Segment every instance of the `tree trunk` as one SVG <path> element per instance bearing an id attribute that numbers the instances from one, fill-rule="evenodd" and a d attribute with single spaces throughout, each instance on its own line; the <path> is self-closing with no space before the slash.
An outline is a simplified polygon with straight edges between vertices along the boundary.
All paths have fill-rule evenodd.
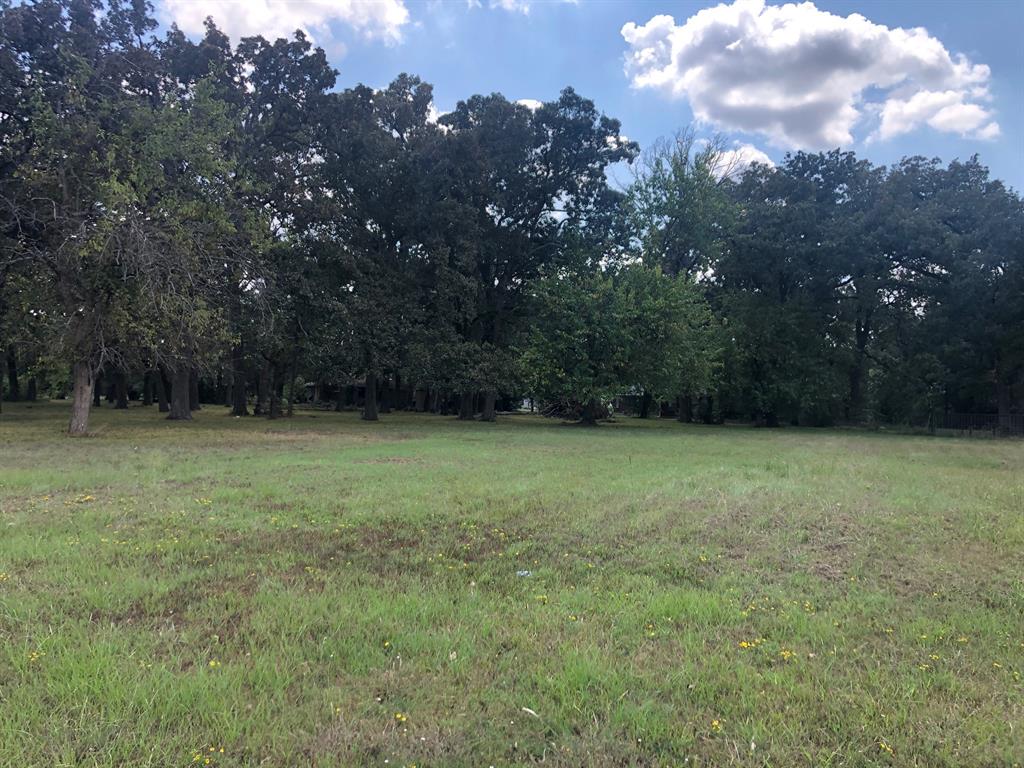
<path id="1" fill-rule="evenodd" d="M 18 377 L 16 351 L 13 345 L 9 346 L 6 354 L 7 362 L 8 388 L 7 399 L 12 402 L 20 400 L 20 389 Z"/>
<path id="2" fill-rule="evenodd" d="M 231 358 L 232 374 L 231 396 L 232 416 L 248 416 L 247 399 L 247 379 L 245 367 L 244 351 L 239 344 L 232 348 Z"/>
<path id="3" fill-rule="evenodd" d="M 267 415 L 269 419 L 275 419 L 281 416 L 281 384 L 277 363 L 271 363 L 268 367 L 269 401 L 269 406 Z"/>
<path id="4" fill-rule="evenodd" d="M 644 391 L 641 401 L 639 417 L 643 419 L 647 419 L 649 415 L 652 400 L 652 396 L 650 392 Z"/>
<path id="5" fill-rule="evenodd" d="M 428 392 L 422 388 L 417 388 L 414 393 L 414 411 L 420 413 L 424 412 L 427 407 L 427 400 Z"/>
<path id="6" fill-rule="evenodd" d="M 702 398 L 702 422 L 709 425 L 714 423 L 714 395 L 709 394 Z"/>
<path id="7" fill-rule="evenodd" d="M 26 397 L 26 400 L 30 402 L 35 402 L 37 398 L 37 379 L 34 377 L 30 377 L 28 381 Z"/>
<path id="8" fill-rule="evenodd" d="M 94 378 L 90 363 L 80 361 L 75 363 L 73 369 L 73 389 L 72 412 L 69 424 L 68 432 L 70 436 L 84 436 L 88 434 L 88 423 L 93 396 Z"/>
<path id="9" fill-rule="evenodd" d="M 95 375 L 92 387 L 93 407 L 101 407 L 101 391 L 103 374 L 102 376 L 102 370 Z"/>
<path id="10" fill-rule="evenodd" d="M 233 405 L 234 386 L 233 388 L 234 377 L 233 373 L 230 369 L 226 369 L 218 375 L 219 381 L 218 393 L 220 397 L 222 405 L 230 409 Z"/>
<path id="11" fill-rule="evenodd" d="M 860 422 L 865 421 L 863 383 L 866 377 L 868 360 L 866 350 L 870 337 L 870 329 L 871 313 L 867 312 L 862 319 L 859 315 L 855 324 L 855 342 L 854 359 L 848 374 L 849 386 L 849 401 L 846 414 L 847 420 L 853 422 Z"/>
<path id="12" fill-rule="evenodd" d="M 997 389 L 997 416 L 999 435 L 1007 436 L 1012 433 L 1011 402 L 1012 400 L 1011 393 L 1011 385 L 1007 382 L 997 379 L 996 385 Z"/>
<path id="13" fill-rule="evenodd" d="M 401 379 L 400 373 L 396 371 L 393 375 L 393 391 L 394 395 L 392 403 L 392 407 L 398 410 L 406 410 L 408 405 L 408 398 L 403 395 Z"/>
<path id="14" fill-rule="evenodd" d="M 154 382 L 156 398 L 158 405 L 158 412 L 163 413 L 168 413 L 170 409 L 169 400 L 169 382 L 165 371 L 162 366 L 158 366 L 154 371 Z"/>
<path id="15" fill-rule="evenodd" d="M 677 420 L 683 423 L 688 423 L 692 422 L 692 400 L 690 395 L 680 395 L 677 399 Z"/>
<path id="16" fill-rule="evenodd" d="M 153 391 L 154 387 L 153 380 L 153 374 L 151 370 L 146 370 L 144 373 L 143 389 L 142 402 L 143 406 L 151 406 L 153 402 Z"/>
<path id="17" fill-rule="evenodd" d="M 290 373 L 288 403 L 286 415 L 293 418 L 294 412 L 294 405 L 296 396 L 295 389 L 295 383 L 297 376 L 297 365 L 296 354 L 293 354 L 290 367 Z"/>
<path id="18" fill-rule="evenodd" d="M 265 359 L 257 377 L 257 395 L 254 410 L 254 415 L 266 415 L 267 409 L 268 391 L 269 387 L 268 380 L 270 363 Z"/>
<path id="19" fill-rule="evenodd" d="M 597 403 L 595 399 L 589 399 L 585 404 L 582 410 L 580 424 L 584 426 L 597 426 Z"/>
<path id="20" fill-rule="evenodd" d="M 191 370 L 183 363 L 179 363 L 178 367 L 172 373 L 170 412 L 167 418 L 171 420 L 192 420 L 190 404 L 191 398 Z"/>
<path id="21" fill-rule="evenodd" d="M 368 373 L 365 378 L 365 393 L 364 406 L 361 419 L 371 421 L 377 421 L 379 418 L 379 414 L 377 398 L 377 389 L 378 377 L 376 373 Z"/>
<path id="22" fill-rule="evenodd" d="M 199 379 L 198 372 L 194 369 L 189 371 L 188 386 L 188 396 L 189 410 L 196 411 L 201 409 L 199 394 Z"/>
<path id="23" fill-rule="evenodd" d="M 391 375 L 384 375 L 380 381 L 380 389 L 381 393 L 380 400 L 380 412 L 386 414 L 391 413 L 394 393 L 392 387 L 392 379 Z"/>
<path id="24" fill-rule="evenodd" d="M 115 409 L 128 409 L 128 391 L 127 376 L 125 372 L 119 369 L 114 373 L 115 401 Z"/>
<path id="25" fill-rule="evenodd" d="M 493 422 L 496 420 L 496 401 L 497 393 L 493 390 L 486 390 L 484 394 L 484 401 L 480 421 Z"/>
<path id="26" fill-rule="evenodd" d="M 474 402 L 476 394 L 463 392 L 460 396 L 460 403 L 458 417 L 459 420 L 472 420 L 475 414 Z"/>

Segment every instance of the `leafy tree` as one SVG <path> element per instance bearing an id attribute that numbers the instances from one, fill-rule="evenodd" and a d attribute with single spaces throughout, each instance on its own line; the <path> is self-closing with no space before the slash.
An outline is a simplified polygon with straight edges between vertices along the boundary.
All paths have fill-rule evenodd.
<path id="1" fill-rule="evenodd" d="M 550 400 L 570 400 L 583 404 L 582 423 L 594 426 L 601 402 L 621 392 L 630 338 L 627 329 L 623 296 L 616 288 L 612 275 L 598 271 L 585 275 L 560 274 L 534 283 L 533 301 L 536 320 L 523 356 L 530 389 L 538 397 Z"/>
<path id="2" fill-rule="evenodd" d="M 683 277 L 672 278 L 656 268 L 633 264 L 617 269 L 597 269 L 560 272 L 535 283 L 533 297 L 534 324 L 522 362 L 532 392 L 542 399 L 572 401 L 582 404 L 584 423 L 594 423 L 600 402 L 637 386 L 653 392 L 677 392 L 682 385 L 697 387 L 707 384 L 713 351 L 710 347 L 712 317 L 698 289 Z"/>
<path id="3" fill-rule="evenodd" d="M 626 383 L 658 399 L 673 399 L 679 392 L 704 393 L 711 388 L 718 366 L 718 356 L 715 321 L 699 287 L 686 275 L 670 276 L 660 269 L 633 263 L 621 269 L 615 277 L 616 289 L 622 296 L 624 311 L 623 321 L 630 340 L 623 376 Z"/>
<path id="4" fill-rule="evenodd" d="M 643 153 L 635 170 L 635 178 L 628 191 L 633 227 L 639 251 L 647 263 L 660 266 L 668 275 L 700 275 L 717 262 L 734 221 L 735 211 L 729 196 L 729 184 L 741 169 L 734 167 L 721 139 L 701 142 L 691 129 L 679 133 L 670 141 L 660 140 Z"/>
<path id="5" fill-rule="evenodd" d="M 990 179 L 988 171 L 975 157 L 965 162 L 953 162 L 943 171 L 935 198 L 948 256 L 942 265 L 942 277 L 926 310 L 932 330 L 930 349 L 940 351 L 947 373 L 945 385 L 949 401 L 967 411 L 987 411 L 994 406 L 1003 429 L 1009 429 L 1009 416 L 1016 403 L 1022 404 L 1021 392 L 1024 388 L 1024 203 L 1001 183 Z"/>
<path id="6" fill-rule="evenodd" d="M 837 324 L 831 291 L 834 281 L 828 262 L 823 224 L 818 214 L 815 186 L 785 167 L 779 170 L 757 165 L 745 174 L 734 192 L 740 209 L 737 226 L 715 271 L 716 303 L 727 320 L 726 329 L 733 347 L 726 356 L 727 394 L 763 423 L 774 427 L 782 419 L 797 420 L 803 413 L 817 419 L 831 412 L 836 391 Z"/>
<path id="7" fill-rule="evenodd" d="M 637 145 L 620 137 L 620 122 L 600 114 L 593 103 L 566 87 L 558 99 L 533 110 L 497 95 L 475 96 L 460 103 L 440 121 L 452 132 L 456 152 L 470 165 L 459 176 L 464 186 L 458 193 L 472 211 L 472 221 L 479 238 L 470 273 L 477 290 L 468 322 L 458 331 L 465 340 L 498 352 L 511 348 L 523 316 L 526 286 L 545 271 L 551 272 L 566 259 L 560 238 L 561 233 L 585 228 L 587 222 L 605 215 L 609 203 L 618 204 L 609 192 L 605 171 L 611 164 L 634 159 Z M 462 393 L 461 418 L 471 417 L 475 382 L 468 382 Z M 493 420 L 496 388 L 486 388 L 482 419 Z M 502 368 L 498 362 L 488 367 L 494 370 Z"/>
<path id="8" fill-rule="evenodd" d="M 327 136 L 324 177 L 337 213 L 333 227 L 335 305 L 343 315 L 337 320 L 349 326 L 349 346 L 338 351 L 349 360 L 345 367 L 364 375 L 366 394 L 363 419 L 378 420 L 377 387 L 382 376 L 401 367 L 407 338 L 420 313 L 419 281 L 427 256 L 418 235 L 423 213 L 417 194 L 416 152 L 436 129 L 428 120 L 432 88 L 415 77 L 402 75 L 385 89 L 375 92 L 362 86 L 337 95 L 332 104 Z"/>
<path id="9" fill-rule="evenodd" d="M 137 43 L 153 25 L 144 13 L 116 13 L 99 22 L 90 4 L 76 0 L 43 0 L 39 3 L 4 8 L 2 25 L 5 48 L 17 57 L 5 67 L 17 84 L 7 92 L 9 109 L 27 126 L 3 179 L 5 205 L 16 243 L 8 248 L 8 261 L 20 260 L 47 285 L 63 316 L 55 343 L 73 367 L 74 397 L 69 433 L 76 435 L 86 433 L 95 373 L 105 361 L 117 355 L 116 343 L 133 317 L 132 307 L 140 298 L 135 280 L 147 267 L 144 215 L 124 198 L 124 177 L 130 173 L 136 153 L 118 154 L 113 147 L 154 96 L 133 65 L 146 57 Z M 120 12 L 120 3 L 109 7 Z"/>

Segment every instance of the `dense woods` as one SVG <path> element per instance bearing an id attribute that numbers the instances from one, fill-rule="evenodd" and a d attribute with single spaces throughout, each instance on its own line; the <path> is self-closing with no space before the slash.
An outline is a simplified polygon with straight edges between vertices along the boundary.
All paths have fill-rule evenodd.
<path id="1" fill-rule="evenodd" d="M 726 145 L 686 132 L 643 151 L 620 132 L 620 123 L 570 88 L 535 110 L 496 94 L 471 96 L 437 117 L 430 85 L 403 73 L 386 88 L 336 88 L 336 72 L 306 38 L 229 41 L 210 20 L 203 40 L 194 43 L 173 27 L 161 37 L 143 0 L 40 0 L 22 5 L 0 0 L 0 334 L 7 400 L 66 397 L 73 401 L 69 433 L 85 434 L 92 406 L 124 408 L 134 399 L 174 419 L 188 419 L 201 402 L 229 406 L 234 415 L 286 416 L 303 401 L 359 409 L 368 420 L 395 408 L 487 419 L 527 398 L 546 410 L 594 423 L 613 399 L 637 415 L 708 421 L 739 419 L 767 425 L 883 422 L 932 426 L 949 414 L 991 414 L 1008 424 L 1024 410 L 1024 207 L 1018 193 L 993 180 L 977 157 L 951 163 L 914 156 L 881 168 L 849 152 L 793 153 L 779 166 L 730 167 Z"/>

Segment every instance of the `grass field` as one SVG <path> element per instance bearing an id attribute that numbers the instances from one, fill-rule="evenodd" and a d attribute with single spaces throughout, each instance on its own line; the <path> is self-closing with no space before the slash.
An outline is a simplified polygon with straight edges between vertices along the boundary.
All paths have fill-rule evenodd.
<path id="1" fill-rule="evenodd" d="M 206 407 L 192 423 L 164 422 L 153 409 L 95 413 L 95 439 L 63 438 L 66 405 L 3 405 L 0 436 L 0 766 L 781 766 L 1014 766 L 1024 761 L 1024 443 L 788 429 L 775 431 L 626 420 L 588 430 L 521 415 L 490 425 L 402 413 L 368 425 L 352 414 L 302 412 L 291 420 L 230 419 L 223 408 Z"/>

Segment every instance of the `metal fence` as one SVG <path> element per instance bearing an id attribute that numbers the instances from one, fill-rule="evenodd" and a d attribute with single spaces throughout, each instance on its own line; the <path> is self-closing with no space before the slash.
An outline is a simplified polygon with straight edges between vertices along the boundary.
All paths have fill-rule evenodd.
<path id="1" fill-rule="evenodd" d="M 945 413 L 939 421 L 940 429 L 949 430 L 965 435 L 982 434 L 989 434 L 995 436 L 1024 435 L 1024 413 L 1009 414 L 981 413 Z"/>

